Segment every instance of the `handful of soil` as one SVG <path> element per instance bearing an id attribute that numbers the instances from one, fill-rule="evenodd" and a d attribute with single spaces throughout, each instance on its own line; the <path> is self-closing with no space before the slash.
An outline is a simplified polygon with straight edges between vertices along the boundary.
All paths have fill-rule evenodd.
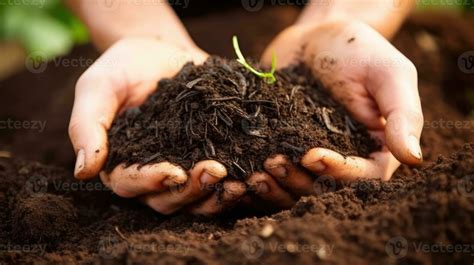
<path id="1" fill-rule="evenodd" d="M 157 89 L 142 106 L 127 111 L 116 119 L 109 133 L 110 152 L 106 168 L 109 172 L 119 164 L 148 164 L 168 161 L 189 169 L 198 161 L 212 159 L 226 165 L 230 178 L 243 179 L 255 171 L 261 170 L 265 159 L 276 154 L 286 155 L 295 162 L 308 150 L 315 147 L 324 147 L 338 152 L 344 155 L 355 155 L 365 157 L 370 153 L 380 148 L 379 144 L 370 137 L 365 127 L 350 118 L 347 112 L 326 93 L 308 69 L 302 65 L 292 66 L 276 72 L 276 83 L 269 84 L 250 72 L 234 60 L 228 60 L 212 56 L 202 65 L 186 64 L 174 78 L 160 80 Z"/>

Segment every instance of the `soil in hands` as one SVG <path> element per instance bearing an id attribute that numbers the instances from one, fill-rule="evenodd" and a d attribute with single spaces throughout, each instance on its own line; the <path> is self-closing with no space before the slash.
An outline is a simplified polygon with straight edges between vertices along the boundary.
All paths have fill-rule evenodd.
<path id="1" fill-rule="evenodd" d="M 190 169 L 196 161 L 213 159 L 223 163 L 227 168 L 231 177 L 241 179 L 253 172 L 261 169 L 264 159 L 276 154 L 284 154 L 296 162 L 309 148 L 322 147 L 334 150 L 344 155 L 354 155 L 367 157 L 369 153 L 379 148 L 377 141 L 371 139 L 365 127 L 350 118 L 347 112 L 328 95 L 304 66 L 293 66 L 276 72 L 276 83 L 270 84 L 251 73 L 237 62 L 216 57 L 211 57 L 202 65 L 186 64 L 174 78 L 161 80 L 157 89 L 142 106 L 129 110 L 117 119 L 109 132 L 110 152 L 107 169 L 111 170 L 119 164 L 147 164 L 168 161 Z"/>

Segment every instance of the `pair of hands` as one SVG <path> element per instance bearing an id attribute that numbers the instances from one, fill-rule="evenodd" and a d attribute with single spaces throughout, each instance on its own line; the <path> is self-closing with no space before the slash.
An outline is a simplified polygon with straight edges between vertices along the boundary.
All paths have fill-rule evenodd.
<path id="1" fill-rule="evenodd" d="M 382 151 L 372 153 L 368 159 L 359 157 L 345 157 L 333 151 L 316 147 L 308 151 L 302 158 L 299 165 L 294 165 L 281 155 L 269 158 L 264 163 L 265 172 L 254 173 L 247 181 L 261 199 L 275 206 L 284 208 L 292 206 L 295 197 L 314 194 L 313 179 L 307 172 L 311 172 L 317 175 L 329 175 L 337 179 L 353 180 L 357 178 L 377 178 L 388 180 L 401 163 L 421 164 L 422 158 L 419 142 L 423 121 L 417 86 L 417 72 L 413 64 L 397 50 L 381 35 L 364 23 L 352 21 L 335 21 L 316 26 L 298 25 L 291 26 L 277 36 L 264 53 L 261 63 L 270 65 L 272 51 L 276 53 L 280 68 L 301 60 L 305 62 L 337 100 L 344 104 L 353 117 L 367 126 L 374 137 L 379 138 L 384 145 Z M 167 162 L 139 167 L 135 165 L 127 167 L 119 166 L 110 173 L 100 172 L 107 158 L 107 132 L 115 116 L 126 108 L 141 105 L 154 90 L 159 79 L 175 76 L 185 62 L 202 63 L 209 55 L 196 47 L 181 47 L 177 44 L 154 38 L 129 38 L 118 41 L 99 58 L 77 81 L 75 101 L 69 129 L 69 133 L 77 156 L 75 176 L 80 179 L 86 179 L 96 176 L 99 172 L 102 182 L 120 196 L 130 198 L 137 198 L 160 213 L 169 214 L 182 209 L 195 214 L 210 215 L 221 211 L 226 207 L 236 203 L 245 196 L 246 188 L 243 183 L 230 180 L 221 181 L 227 174 L 226 167 L 215 161 L 200 161 L 191 169 L 185 169 Z M 219 195 L 216 189 L 221 189 Z"/>

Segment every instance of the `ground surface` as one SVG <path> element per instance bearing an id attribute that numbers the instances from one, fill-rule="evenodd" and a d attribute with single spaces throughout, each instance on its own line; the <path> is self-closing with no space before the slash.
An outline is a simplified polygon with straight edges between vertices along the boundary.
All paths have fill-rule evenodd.
<path id="1" fill-rule="evenodd" d="M 115 197 L 99 183 L 80 183 L 73 180 L 71 171 L 74 159 L 67 137 L 67 122 L 73 97 L 73 84 L 85 67 L 60 67 L 50 64 L 42 75 L 23 72 L 0 84 L 0 120 L 47 121 L 45 130 L 17 129 L 0 130 L 0 155 L 14 158 L 0 158 L 0 263 L 117 263 L 140 264 L 286 264 L 290 263 L 355 264 L 472 264 L 474 260 L 474 145 L 474 121 L 464 115 L 466 102 L 459 100 L 465 92 L 473 89 L 474 74 L 466 74 L 462 65 L 458 65 L 458 57 L 466 51 L 474 50 L 474 39 L 471 21 L 432 15 L 412 18 L 393 42 L 419 67 L 420 91 L 426 121 L 422 144 L 426 162 L 420 169 L 401 167 L 390 182 L 364 181 L 353 183 L 336 183 L 324 178 L 314 183 L 321 195 L 302 198 L 292 209 L 269 216 L 254 217 L 224 216 L 211 220 L 181 215 L 164 217 L 135 202 Z M 187 24 L 201 46 L 221 56 L 234 56 L 228 44 L 231 34 L 237 34 L 242 41 L 242 49 L 249 51 L 249 56 L 256 56 L 275 33 L 296 18 L 296 9 L 277 8 L 259 13 L 233 12 L 188 20 Z M 88 47 L 82 47 L 66 58 L 93 58 L 97 55 Z M 229 26 L 226 33 L 216 34 L 219 28 L 209 26 L 224 18 Z M 260 27 L 243 27 L 240 22 L 257 23 Z M 56 167 L 27 162 L 21 159 L 36 160 Z"/>

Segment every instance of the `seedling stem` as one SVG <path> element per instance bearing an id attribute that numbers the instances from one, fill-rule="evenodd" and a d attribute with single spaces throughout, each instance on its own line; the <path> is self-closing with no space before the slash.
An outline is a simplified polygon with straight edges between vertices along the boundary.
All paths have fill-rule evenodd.
<path id="1" fill-rule="evenodd" d="M 276 60 L 276 56 L 273 52 L 272 59 L 271 68 L 270 72 L 261 72 L 255 69 L 250 65 L 247 62 L 245 58 L 240 50 L 237 38 L 236 36 L 233 36 L 233 46 L 235 51 L 238 58 L 237 61 L 250 71 L 256 75 L 262 78 L 266 82 L 269 84 L 273 84 L 276 80 L 274 73 L 276 69 L 277 59 Z"/>

